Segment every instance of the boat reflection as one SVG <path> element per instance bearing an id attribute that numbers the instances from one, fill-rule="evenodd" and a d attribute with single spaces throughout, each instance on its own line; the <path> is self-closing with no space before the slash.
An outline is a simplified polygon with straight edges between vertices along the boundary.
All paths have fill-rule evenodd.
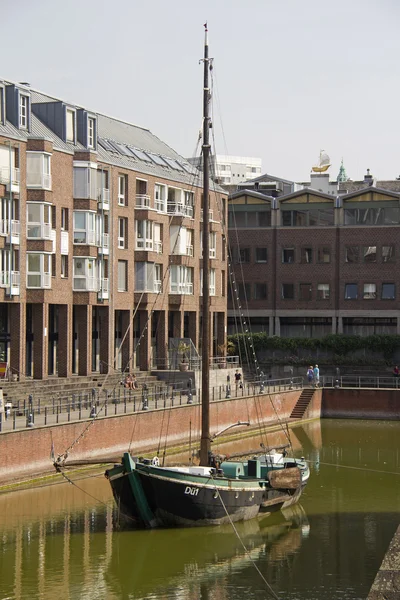
<path id="1" fill-rule="evenodd" d="M 299 504 L 279 513 L 275 513 L 267 517 L 235 524 L 235 531 L 231 525 L 208 528 L 196 528 L 143 531 L 124 531 L 113 535 L 113 551 L 105 578 L 111 590 L 122 597 L 141 598 L 154 593 L 156 598 L 160 597 L 157 592 L 162 588 L 172 590 L 177 588 L 189 590 L 205 582 L 210 586 L 214 582 L 249 568 L 254 569 L 253 563 L 261 562 L 269 567 L 296 554 L 300 549 L 303 539 L 309 536 L 309 523 L 304 510 Z"/>

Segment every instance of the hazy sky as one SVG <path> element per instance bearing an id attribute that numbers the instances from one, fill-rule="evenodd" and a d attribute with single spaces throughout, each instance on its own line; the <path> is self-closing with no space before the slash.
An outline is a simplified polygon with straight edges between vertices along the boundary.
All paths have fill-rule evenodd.
<path id="1" fill-rule="evenodd" d="M 30 82 L 32 87 L 147 128 L 184 156 L 194 155 L 202 110 L 202 67 L 199 62 L 203 52 L 203 23 L 208 20 L 210 53 L 214 60 L 214 75 L 216 89 L 214 127 L 217 153 L 261 157 L 264 172 L 299 181 L 305 181 L 322 148 L 332 159 L 331 176 L 336 178 L 342 157 L 349 177 L 360 180 L 368 167 L 377 179 L 392 179 L 400 175 L 398 143 L 400 106 L 400 0 L 202 0 L 113 0 L 0 0 L 2 41 L 0 55 L 0 78 Z"/>

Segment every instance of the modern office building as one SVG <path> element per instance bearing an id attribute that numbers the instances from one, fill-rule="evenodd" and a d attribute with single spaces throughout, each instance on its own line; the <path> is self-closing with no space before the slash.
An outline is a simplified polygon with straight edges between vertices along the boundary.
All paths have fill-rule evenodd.
<path id="1" fill-rule="evenodd" d="M 215 182 L 224 186 L 236 186 L 245 181 L 250 180 L 260 175 L 262 171 L 262 161 L 260 158 L 223 155 L 216 154 L 211 157 L 211 177 Z M 187 160 L 201 171 L 202 169 L 202 157 L 190 158 Z"/>
<path id="2" fill-rule="evenodd" d="M 0 357 L 18 377 L 45 378 L 50 375 L 67 376 L 135 367 L 147 370 L 153 365 L 166 365 L 170 338 L 190 338 L 198 350 L 200 343 L 202 194 L 198 171 L 150 131 L 37 91 L 26 85 L 0 80 Z M 210 281 L 213 349 L 224 341 L 226 326 L 226 262 L 222 231 L 227 202 L 226 194 L 214 186 L 210 199 Z"/>

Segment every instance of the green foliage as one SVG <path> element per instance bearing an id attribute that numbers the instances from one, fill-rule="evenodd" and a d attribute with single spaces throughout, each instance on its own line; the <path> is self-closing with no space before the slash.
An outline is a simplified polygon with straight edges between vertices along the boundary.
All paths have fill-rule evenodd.
<path id="1" fill-rule="evenodd" d="M 351 335 L 333 334 L 320 338 L 286 338 L 274 336 L 269 336 L 265 333 L 232 335 L 228 338 L 235 346 L 235 353 L 244 355 L 246 346 L 248 350 L 252 343 L 256 353 L 262 351 L 282 351 L 288 354 L 278 362 L 288 362 L 294 364 L 306 364 L 313 361 L 312 356 L 316 350 L 322 350 L 329 351 L 332 355 L 330 362 L 341 364 L 348 362 L 363 364 L 370 364 L 371 360 L 367 355 L 371 353 L 383 355 L 382 362 L 390 363 L 393 359 L 394 352 L 400 348 L 400 335 L 374 335 L 366 337 Z M 309 357 L 298 357 L 299 350 L 311 352 Z M 355 352 L 364 350 L 365 357 L 356 357 L 352 356 Z"/>

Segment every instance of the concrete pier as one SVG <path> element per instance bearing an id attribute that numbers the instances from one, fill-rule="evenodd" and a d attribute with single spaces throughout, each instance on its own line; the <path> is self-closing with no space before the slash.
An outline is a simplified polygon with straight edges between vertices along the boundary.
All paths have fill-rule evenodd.
<path id="1" fill-rule="evenodd" d="M 367 600 L 400 600 L 400 526 L 399 526 L 391 542 L 369 593 Z"/>

